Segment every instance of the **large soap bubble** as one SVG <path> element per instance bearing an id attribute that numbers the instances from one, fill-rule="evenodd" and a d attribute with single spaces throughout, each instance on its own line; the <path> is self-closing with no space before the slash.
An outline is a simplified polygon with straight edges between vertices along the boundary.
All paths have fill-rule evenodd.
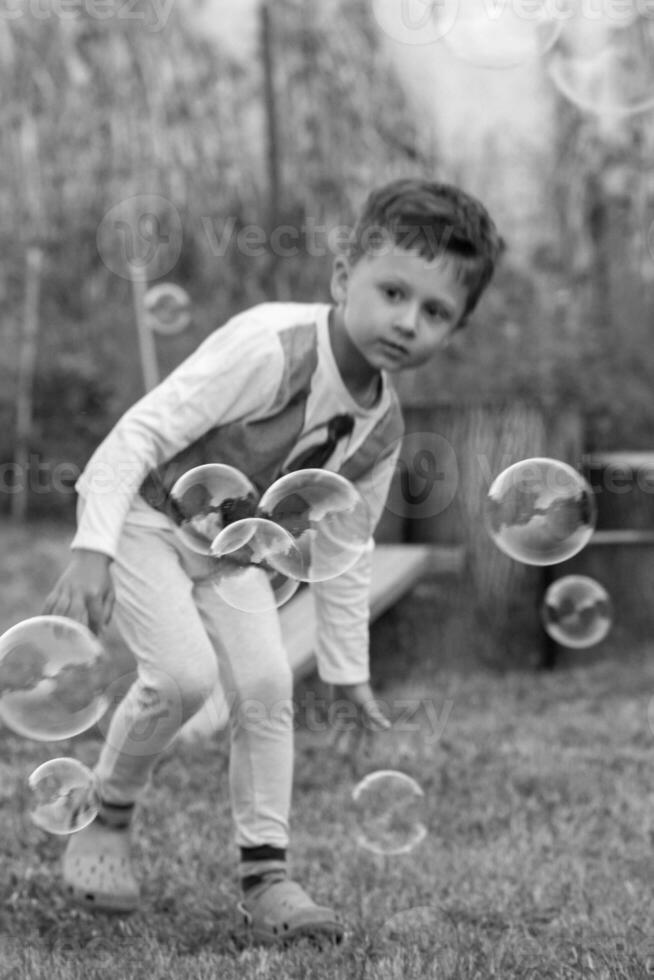
<path id="1" fill-rule="evenodd" d="M 77 832 L 90 824 L 95 818 L 98 812 L 98 800 L 95 777 L 90 769 L 73 758 L 61 757 L 44 763 L 32 772 L 28 780 L 28 785 L 30 801 L 29 808 L 30 817 L 36 825 L 52 834 L 65 835 Z"/>
<path id="2" fill-rule="evenodd" d="M 489 533 L 499 548 L 511 558 L 527 564 L 541 566 L 559 563 L 578 553 L 589 541 L 593 533 L 596 520 L 596 507 L 593 493 L 587 481 L 571 466 L 551 458 L 534 458 L 521 461 L 505 469 L 492 483 L 485 504 L 485 518 Z"/>
<path id="3" fill-rule="evenodd" d="M 549 635 L 558 643 L 569 648 L 582 649 L 592 646 L 602 641 L 610 631 L 612 623 L 612 604 L 608 593 L 602 585 L 592 578 L 581 575 L 567 575 L 556 580 L 548 587 L 543 601 L 541 613 L 544 627 Z"/>
<path id="4" fill-rule="evenodd" d="M 245 612 L 261 612 L 280 606 L 290 598 L 299 587 L 298 577 L 303 567 L 301 554 L 292 536 L 282 527 L 267 519 L 255 517 L 242 519 L 227 526 L 219 533 L 211 546 L 211 555 L 217 559 L 214 574 L 214 584 L 219 595 L 232 606 Z"/>
<path id="5" fill-rule="evenodd" d="M 249 479 L 236 468 L 223 464 L 206 464 L 188 470 L 175 482 L 170 492 L 170 501 L 177 533 L 187 547 L 201 555 L 209 555 L 212 543 L 223 528 L 234 521 L 254 515 L 258 499 L 257 491 Z"/>
<path id="6" fill-rule="evenodd" d="M 361 847 L 376 854 L 393 856 L 410 852 L 425 838 L 427 831 L 425 820 L 425 797 L 422 789 L 415 779 L 402 772 L 394 770 L 381 770 L 366 775 L 351 792 L 356 814 L 357 835 L 356 842 Z"/>
<path id="7" fill-rule="evenodd" d="M 88 628 L 67 617 L 49 615 L 30 618 L 15 625 L 0 637 L 0 716 L 7 726 L 20 735 L 42 741 L 61 740 L 84 732 L 100 719 L 109 706 L 108 688 L 113 678 L 112 662 L 100 642 Z"/>
<path id="8" fill-rule="evenodd" d="M 297 579 L 307 582 L 319 582 L 335 577 L 353 566 L 363 552 L 372 532 L 369 512 L 359 493 L 350 481 L 332 471 L 310 468 L 291 473 L 278 479 L 262 496 L 259 507 L 259 514 L 279 524 L 291 534 L 301 554 L 301 565 L 297 572 Z"/>

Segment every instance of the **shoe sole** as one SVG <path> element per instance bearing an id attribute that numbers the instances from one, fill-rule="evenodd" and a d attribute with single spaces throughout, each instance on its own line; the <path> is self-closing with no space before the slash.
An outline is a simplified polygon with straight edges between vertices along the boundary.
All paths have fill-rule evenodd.
<path id="1" fill-rule="evenodd" d="M 89 910 L 117 914 L 129 914 L 137 910 L 139 903 L 139 899 L 122 899 L 118 897 L 104 896 L 78 889 L 71 885 L 66 885 L 66 892 L 68 899 L 72 902 Z"/>
<path id="2" fill-rule="evenodd" d="M 340 945 L 345 937 L 345 929 L 338 923 L 329 924 L 325 923 L 320 925 L 312 925 L 306 924 L 282 931 L 272 932 L 245 925 L 239 932 L 239 937 L 243 940 L 269 946 L 285 946 L 301 940 L 307 940 L 321 947 L 325 945 Z"/>

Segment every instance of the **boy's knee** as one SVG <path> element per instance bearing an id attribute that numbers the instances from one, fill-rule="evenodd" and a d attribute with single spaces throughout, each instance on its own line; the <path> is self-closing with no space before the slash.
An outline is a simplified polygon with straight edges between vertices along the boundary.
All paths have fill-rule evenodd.
<path id="1" fill-rule="evenodd" d="M 261 671 L 254 682 L 248 685 L 246 690 L 242 692 L 242 696 L 255 699 L 259 699 L 266 704 L 274 703 L 292 698 L 293 690 L 293 676 L 291 668 L 286 661 L 281 664 L 271 665 L 269 669 Z"/>
<path id="2" fill-rule="evenodd" d="M 187 717 L 198 709 L 210 695 L 218 680 L 218 672 L 215 660 L 208 661 L 204 664 L 195 664 L 192 670 L 177 670 L 173 673 L 161 671 L 148 672 L 148 677 L 141 677 L 141 683 L 145 690 L 156 691 L 159 699 L 172 705 L 176 705 L 182 718 Z"/>

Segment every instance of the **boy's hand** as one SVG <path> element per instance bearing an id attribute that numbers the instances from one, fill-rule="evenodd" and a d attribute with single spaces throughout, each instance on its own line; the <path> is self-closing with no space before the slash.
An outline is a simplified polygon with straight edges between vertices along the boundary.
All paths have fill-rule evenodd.
<path id="1" fill-rule="evenodd" d="M 334 699 L 343 698 L 357 706 L 357 723 L 359 727 L 369 731 L 385 731 L 391 727 L 391 723 L 382 710 L 374 695 L 369 682 L 350 685 L 339 685 L 334 688 Z"/>
<path id="2" fill-rule="evenodd" d="M 368 683 L 351 685 L 338 685 L 333 690 L 333 706 L 336 710 L 333 719 L 333 733 L 330 746 L 350 769 L 353 778 L 360 778 L 361 765 L 370 757 L 373 741 L 378 734 L 391 728 L 391 723 L 378 704 Z M 344 709 L 354 707 L 355 711 L 340 711 L 341 705 Z"/>
<path id="3" fill-rule="evenodd" d="M 67 616 L 87 626 L 96 634 L 110 621 L 115 598 L 110 571 L 111 559 L 103 553 L 80 549 L 73 552 L 73 557 L 45 601 L 43 609 L 44 614 Z"/>

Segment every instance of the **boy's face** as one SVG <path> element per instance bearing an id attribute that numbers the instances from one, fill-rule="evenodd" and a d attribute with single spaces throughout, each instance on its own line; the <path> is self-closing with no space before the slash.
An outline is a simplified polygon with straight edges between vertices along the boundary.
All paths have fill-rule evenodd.
<path id="1" fill-rule="evenodd" d="M 446 255 L 430 261 L 414 252 L 394 246 L 375 254 L 364 254 L 352 267 L 343 256 L 335 260 L 332 281 L 332 295 L 337 305 L 340 320 L 350 339 L 372 368 L 394 372 L 424 364 L 446 342 L 461 320 L 468 296 L 466 285 L 457 280 L 455 260 Z"/>

